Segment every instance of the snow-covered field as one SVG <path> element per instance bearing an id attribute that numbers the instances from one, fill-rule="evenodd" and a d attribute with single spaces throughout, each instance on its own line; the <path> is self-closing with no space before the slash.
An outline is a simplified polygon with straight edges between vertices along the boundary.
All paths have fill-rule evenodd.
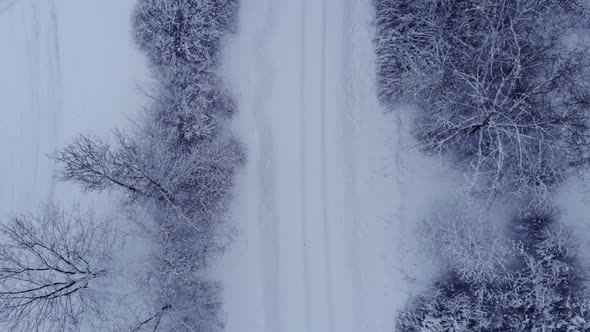
<path id="1" fill-rule="evenodd" d="M 135 84 L 145 82 L 147 75 L 145 61 L 135 47 L 131 37 L 130 16 L 134 0 L 2 0 L 0 4 L 0 89 L 0 157 L 0 219 L 12 213 L 20 213 L 35 210 L 41 202 L 50 200 L 63 201 L 67 208 L 73 200 L 88 203 L 91 199 L 94 206 L 105 205 L 105 197 L 82 197 L 77 187 L 55 183 L 53 163 L 45 156 L 81 132 L 102 135 L 115 128 L 128 125 L 125 116 L 139 110 L 144 99 L 138 91 Z"/>
<path id="2" fill-rule="evenodd" d="M 416 223 L 427 213 L 429 203 L 441 193 L 429 163 L 408 150 L 402 115 L 387 113 L 380 107 L 376 95 L 371 4 L 369 0 L 244 0 L 241 5 L 239 33 L 228 41 L 224 68 L 228 82 L 238 99 L 239 113 L 234 126 L 247 147 L 248 163 L 239 177 L 233 219 L 239 234 L 220 267 L 225 289 L 224 298 L 228 332 L 302 332 L 393 331 L 395 310 L 402 308 L 412 290 L 426 282 L 427 269 L 421 263 L 413 236 Z"/>

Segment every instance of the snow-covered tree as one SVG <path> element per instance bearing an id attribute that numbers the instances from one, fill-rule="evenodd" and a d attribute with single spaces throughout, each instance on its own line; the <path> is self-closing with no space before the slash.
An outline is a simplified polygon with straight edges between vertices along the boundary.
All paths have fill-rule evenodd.
<path id="1" fill-rule="evenodd" d="M 474 213 L 472 217 L 465 213 L 455 214 L 451 211 L 439 211 L 433 217 L 426 219 L 421 230 L 421 241 L 428 250 L 430 254 L 436 257 L 442 269 L 453 273 L 466 282 L 491 282 L 498 278 L 498 271 L 506 268 L 510 258 L 510 251 L 508 247 L 508 241 L 504 239 L 501 228 L 488 220 L 479 217 Z M 465 211 L 468 207 L 464 207 L 452 206 L 459 211 Z"/>
<path id="2" fill-rule="evenodd" d="M 421 109 L 413 131 L 425 151 L 455 160 L 468 174 L 475 190 L 492 196 L 496 193 L 511 192 L 531 196 L 533 203 L 548 201 L 549 192 L 564 179 L 570 169 L 587 164 L 590 141 L 590 85 L 587 79 L 590 67 L 589 44 L 583 39 L 590 33 L 588 2 L 576 0 L 472 0 L 466 1 L 444 0 L 378 0 L 377 5 L 377 47 L 381 99 L 388 104 L 407 102 L 418 104 Z"/>
<path id="3" fill-rule="evenodd" d="M 59 176 L 64 181 L 73 181 L 82 185 L 84 189 L 100 191 L 110 188 L 118 188 L 128 195 L 130 201 L 143 200 L 156 200 L 172 207 L 180 214 L 188 218 L 196 213 L 206 216 L 212 216 L 219 212 L 220 207 L 217 202 L 228 194 L 234 167 L 242 162 L 242 156 L 239 145 L 230 138 L 217 137 L 206 143 L 194 145 L 188 152 L 170 145 L 169 138 L 160 127 L 155 126 L 149 130 L 148 135 L 141 143 L 125 134 L 118 132 L 114 144 L 96 137 L 81 135 L 77 137 L 61 151 L 53 155 L 54 160 L 60 165 Z"/>
<path id="4" fill-rule="evenodd" d="M 52 157 L 60 166 L 59 173 L 61 180 L 79 183 L 85 190 L 98 191 L 117 188 L 126 195 L 129 211 L 135 207 L 148 212 L 152 221 L 145 228 L 156 249 L 150 259 L 151 271 L 142 278 L 152 311 L 144 315 L 139 315 L 130 329 L 134 331 L 219 331 L 224 327 L 219 313 L 221 306 L 220 285 L 206 276 L 210 261 L 222 248 L 217 233 L 228 207 L 235 169 L 244 162 L 243 150 L 227 128 L 235 107 L 217 72 L 222 37 L 233 28 L 237 12 L 237 0 L 139 0 L 133 18 L 133 32 L 139 48 L 147 55 L 155 83 L 155 89 L 140 90 L 153 101 L 146 109 L 134 133 L 116 132 L 113 141 L 82 134 Z"/>
<path id="5" fill-rule="evenodd" d="M 207 279 L 203 272 L 208 268 L 210 259 L 221 250 L 215 231 L 227 208 L 226 203 L 229 198 L 234 168 L 244 160 L 240 148 L 232 138 L 220 135 L 195 144 L 187 149 L 176 145 L 175 135 L 165 126 L 151 124 L 142 132 L 143 138 L 140 143 L 125 134 L 118 133 L 114 144 L 94 137 L 80 136 L 53 157 L 61 166 L 60 173 L 62 180 L 79 182 L 87 190 L 119 189 L 128 196 L 128 203 L 138 204 L 149 209 L 156 223 L 150 233 L 157 248 L 151 260 L 153 270 L 146 279 L 148 288 L 155 299 L 154 307 L 167 309 L 153 315 L 153 319 L 145 318 L 142 329 L 158 326 L 158 330 L 182 330 L 217 331 L 222 327 L 219 318 L 220 300 L 219 285 Z"/>
<path id="6" fill-rule="evenodd" d="M 82 213 L 77 210 L 66 211 L 55 205 L 49 204 L 44 206 L 39 215 L 23 215 L 10 218 L 0 229 L 0 324 L 5 329 L 12 331 L 72 331 L 105 319 L 102 305 L 105 300 L 99 289 L 103 286 L 102 280 L 107 276 L 114 237 L 105 221 L 96 219 L 92 213 Z"/>
<path id="7" fill-rule="evenodd" d="M 194 67 L 197 72 L 208 71 L 215 69 L 221 39 L 235 21 L 238 5 L 236 0 L 143 0 L 138 2 L 134 16 L 134 33 L 138 44 L 152 62 L 159 68 L 175 67 L 180 63 Z"/>
<path id="8" fill-rule="evenodd" d="M 506 277 L 509 290 L 502 299 L 505 303 L 506 316 L 507 324 L 517 331 L 581 331 L 590 329 L 590 299 L 585 287 L 587 280 L 587 272 L 581 267 L 578 255 L 578 247 L 571 230 L 566 227 L 555 222 L 553 216 L 533 215 L 517 219 L 514 225 L 514 248 L 515 260 L 513 264 L 513 271 Z"/>
<path id="9" fill-rule="evenodd" d="M 446 266 L 444 277 L 429 290 L 415 299 L 397 319 L 400 331 L 584 331 L 590 329 L 589 302 L 585 287 L 586 276 L 580 265 L 571 232 L 554 221 L 551 198 L 556 188 L 574 172 L 587 170 L 590 152 L 590 85 L 586 78 L 590 72 L 589 42 L 590 12 L 587 1 L 577 0 L 401 0 L 376 0 L 377 52 L 379 95 L 385 106 L 408 103 L 419 106 L 412 131 L 421 149 L 429 154 L 435 154 L 459 169 L 468 179 L 470 200 L 484 199 L 488 208 L 505 194 L 516 194 L 525 205 L 516 219 L 508 224 L 510 236 L 489 231 L 494 227 L 467 217 L 472 214 L 459 208 L 446 215 L 435 217 L 428 223 L 426 241 Z"/>
<path id="10" fill-rule="evenodd" d="M 516 219 L 512 228 L 512 244 L 509 248 L 512 258 L 509 264 L 495 270 L 493 279 L 488 277 L 474 278 L 451 267 L 444 277 L 430 289 L 413 300 L 405 311 L 401 312 L 397 320 L 398 330 L 427 332 L 458 331 L 585 331 L 590 329 L 590 300 L 586 286 L 587 276 L 579 264 L 577 244 L 570 229 L 555 222 L 553 216 L 539 215 L 530 215 Z"/>

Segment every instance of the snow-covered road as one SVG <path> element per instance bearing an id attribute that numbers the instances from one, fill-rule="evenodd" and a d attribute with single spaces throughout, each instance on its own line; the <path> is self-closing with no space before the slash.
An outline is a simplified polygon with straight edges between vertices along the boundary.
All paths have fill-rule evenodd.
<path id="1" fill-rule="evenodd" d="M 408 213 L 404 201 L 413 194 L 407 191 L 402 152 L 402 120 L 394 114 L 385 114 L 377 101 L 371 22 L 372 9 L 369 0 L 242 0 L 239 31 L 228 43 L 224 68 L 228 82 L 238 98 L 239 114 L 234 124 L 248 151 L 248 164 L 239 176 L 233 218 L 239 234 L 226 256 L 220 269 L 224 283 L 228 332 L 312 332 L 393 331 L 395 311 L 405 304 L 413 280 L 411 268 L 417 261 L 406 258 L 413 246 L 405 241 L 411 232 L 406 223 L 417 215 Z"/>

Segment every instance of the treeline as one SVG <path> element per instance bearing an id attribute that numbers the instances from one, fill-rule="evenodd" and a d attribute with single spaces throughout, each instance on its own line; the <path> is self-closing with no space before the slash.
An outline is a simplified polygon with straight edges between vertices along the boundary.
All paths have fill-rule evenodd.
<path id="1" fill-rule="evenodd" d="M 147 57 L 156 86 L 144 92 L 152 101 L 139 118 L 134 120 L 135 129 L 131 132 L 115 131 L 114 140 L 82 134 L 51 157 L 58 163 L 60 180 L 78 183 L 87 191 L 116 190 L 123 194 L 130 219 L 140 222 L 154 248 L 147 275 L 140 277 L 141 287 L 148 295 L 150 312 L 131 318 L 127 327 L 117 326 L 116 330 L 145 331 L 219 331 L 223 329 L 220 284 L 207 276 L 211 260 L 223 249 L 218 237 L 230 197 L 234 172 L 245 160 L 239 144 L 228 130 L 228 122 L 236 108 L 217 73 L 222 37 L 232 30 L 238 10 L 237 0 L 139 0 L 133 16 L 133 32 L 138 45 Z M 104 221 L 95 231 L 93 219 L 78 213 L 74 217 L 51 204 L 39 216 L 13 218 L 9 226 L 0 232 L 12 241 L 1 243 L 0 258 L 0 307 L 12 330 L 77 330 L 89 320 L 109 318 L 99 316 L 103 302 L 97 297 L 100 279 L 108 275 L 109 270 L 100 268 L 105 260 L 96 257 L 117 258 L 108 243 L 108 221 Z M 154 222 L 144 222 L 131 215 L 137 211 L 147 211 L 147 216 Z M 70 246 L 64 249 L 59 241 L 63 241 Z M 76 238 L 88 240 L 77 244 Z"/>
<path id="2" fill-rule="evenodd" d="M 409 103 L 419 107 L 411 130 L 423 152 L 437 157 L 465 176 L 465 195 L 461 202 L 447 202 L 449 207 L 426 221 L 423 236 L 433 248 L 432 252 L 444 265 L 444 272 L 429 290 L 412 300 L 397 319 L 397 330 L 402 331 L 582 331 L 590 330 L 590 299 L 587 292 L 588 275 L 575 238 L 567 227 L 559 222 L 560 212 L 554 201 L 555 193 L 567 179 L 588 172 L 590 146 L 590 59 L 588 37 L 590 30 L 590 10 L 585 0 L 434 0 L 375 0 L 376 15 L 379 94 L 382 102 L 391 109 Z M 494 205 L 516 210 L 508 222 L 499 224 L 492 213 Z"/>

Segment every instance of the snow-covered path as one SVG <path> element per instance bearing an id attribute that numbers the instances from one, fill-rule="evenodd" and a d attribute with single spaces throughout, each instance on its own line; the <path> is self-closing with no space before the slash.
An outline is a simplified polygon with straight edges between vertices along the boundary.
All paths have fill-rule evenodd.
<path id="1" fill-rule="evenodd" d="M 224 284 L 228 332 L 312 332 L 393 331 L 395 311 L 405 304 L 412 279 L 408 266 L 415 264 L 404 258 L 409 250 L 404 240 L 410 232 L 406 225 L 403 163 L 399 147 L 402 143 L 401 119 L 392 114 L 384 114 L 376 98 L 370 0 L 242 0 L 238 35 L 228 42 L 224 69 L 229 83 L 238 97 L 239 115 L 235 121 L 236 130 L 248 149 L 248 164 L 238 178 L 236 202 L 232 215 L 239 233 L 220 268 Z"/>

